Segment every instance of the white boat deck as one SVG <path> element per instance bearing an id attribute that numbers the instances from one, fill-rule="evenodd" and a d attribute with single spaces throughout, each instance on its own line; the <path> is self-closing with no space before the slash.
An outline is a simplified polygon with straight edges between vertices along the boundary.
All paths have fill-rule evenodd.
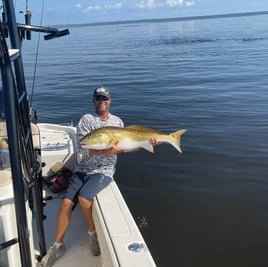
<path id="1" fill-rule="evenodd" d="M 92 267 L 102 267 L 101 256 L 95 257 L 90 252 L 88 239 L 87 226 L 79 206 L 78 204 L 72 215 L 72 219 L 68 229 L 66 233 L 65 240 L 66 251 L 65 255 L 58 259 L 53 266 L 58 267 Z M 59 207 L 61 202 L 61 198 L 56 198 L 47 201 L 44 209 L 44 213 L 47 217 L 44 221 L 44 225 L 46 241 L 47 249 L 54 243 L 57 225 L 57 216 Z M 37 241 L 35 244 L 36 249 L 39 250 Z M 40 267 L 40 264 L 36 265 Z"/>
<path id="2" fill-rule="evenodd" d="M 126 267 L 147 267 L 155 266 L 154 262 L 143 238 L 115 182 L 112 182 L 109 186 L 99 193 L 94 200 L 93 211 L 93 215 L 99 240 L 101 252 L 101 256 L 95 257 L 90 252 L 88 239 L 87 226 L 83 215 L 78 204 L 73 212 L 71 221 L 65 237 L 66 254 L 56 262 L 55 267 L 68 266 L 113 267 L 119 266 Z M 76 141 L 72 135 L 75 130 L 70 127 L 58 126 L 46 124 L 38 124 L 41 136 L 42 160 L 46 163 L 46 167 L 42 169 L 45 174 L 51 171 L 50 166 L 58 166 L 54 164 L 59 161 L 66 167 L 73 170 L 78 156 L 74 155 L 76 148 Z M 48 201 L 43 213 L 48 217 L 44 220 L 47 249 L 54 243 L 56 229 L 57 215 L 61 199 L 57 198 Z M 137 249 L 136 251 L 129 249 L 129 245 Z M 48 188 L 47 193 L 53 195 Z"/>
<path id="3" fill-rule="evenodd" d="M 101 252 L 101 256 L 95 257 L 90 252 L 87 229 L 87 225 L 78 204 L 74 209 L 71 222 L 65 236 L 66 254 L 56 261 L 53 267 L 150 267 L 154 267 L 155 264 L 149 250 L 115 182 L 111 182 L 110 185 L 99 193 L 94 200 L 93 209 L 93 215 L 98 236 Z M 32 125 L 32 130 L 34 147 L 42 150 L 42 162 L 47 163 L 43 170 L 43 176 L 45 176 L 57 168 L 64 166 L 74 171 L 77 160 L 75 133 L 75 128 L 64 126 L 48 124 L 40 124 L 36 125 Z M 61 201 L 62 195 L 52 193 L 50 189 L 45 187 L 44 195 L 47 199 L 44 211 L 46 218 L 44 221 L 45 241 L 47 250 L 54 243 L 57 225 L 57 215 Z M 12 195 L 11 176 L 11 171 L 2 170 L 2 176 L 5 175 L 8 180 L 8 186 L 6 183 L 0 184 L 0 191 L 5 190 L 5 186 L 11 189 L 7 196 L 9 202 L 2 207 L 0 206 L 0 224 L 0 233 L 6 234 L 10 232 L 9 238 L 3 238 L 2 242 L 8 240 L 17 236 L 16 231 L 16 224 L 14 218 L 15 211 L 13 201 L 9 200 Z M 21 266 L 17 264 L 6 265 L 2 262 L 7 262 L 20 261 L 18 244 L 12 246 L 12 250 L 7 251 L 7 255 L 0 255 L 0 266 Z M 29 233 L 33 232 L 33 237 L 34 243 L 33 247 L 32 260 L 34 262 L 34 255 L 39 256 L 39 247 L 34 218 L 32 218 L 33 222 L 33 228 L 31 231 L 31 219 L 32 215 L 29 209 Z M 0 135 L 5 136 L 7 132 L 3 123 L 0 128 Z M 36 262 L 35 265 L 40 267 L 40 263 Z"/>
<path id="4" fill-rule="evenodd" d="M 50 175 L 52 170 L 60 169 L 63 165 L 71 170 L 74 170 L 76 165 L 76 151 L 75 128 L 58 125 L 44 124 L 38 124 L 38 129 L 40 132 L 40 136 L 42 155 L 42 160 L 46 165 L 42 170 L 43 176 Z M 101 261 L 101 256 L 95 257 L 90 253 L 87 229 L 87 225 L 79 205 L 77 205 L 73 212 L 71 221 L 66 233 L 64 242 L 66 247 L 66 251 L 65 255 L 58 259 L 53 266 L 58 267 L 64 266 L 69 267 L 80 266 L 78 267 L 94 266 L 98 267 L 102 266 Z M 47 251 L 51 245 L 52 246 L 55 241 L 58 211 L 62 200 L 63 194 L 54 194 L 47 186 L 45 189 L 44 197 L 48 199 L 44 208 L 44 214 L 46 218 L 44 221 L 44 226 Z M 38 243 L 35 243 L 36 248 L 38 251 Z"/>

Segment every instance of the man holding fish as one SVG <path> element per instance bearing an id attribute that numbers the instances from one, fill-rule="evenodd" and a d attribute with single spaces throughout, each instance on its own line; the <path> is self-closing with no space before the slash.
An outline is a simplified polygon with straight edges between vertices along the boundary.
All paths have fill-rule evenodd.
<path id="1" fill-rule="evenodd" d="M 75 174 L 71 177 L 69 185 L 59 210 L 58 221 L 58 225 L 55 242 L 41 261 L 41 266 L 45 267 L 49 267 L 53 265 L 57 259 L 65 253 L 64 236 L 70 221 L 73 207 L 78 200 L 88 224 L 88 232 L 91 252 L 95 256 L 100 255 L 100 250 L 92 214 L 92 208 L 93 198 L 112 181 L 117 160 L 117 154 L 126 151 L 134 151 L 143 148 L 153 153 L 153 146 L 162 142 L 167 142 L 173 145 L 180 153 L 180 137 L 186 130 L 181 130 L 169 135 L 166 135 L 158 131 L 135 125 L 124 128 L 124 124 L 120 118 L 110 113 L 109 108 L 112 101 L 107 87 L 99 87 L 94 90 L 93 97 L 93 101 L 96 111 L 96 115 L 87 114 L 83 115 L 78 124 L 77 129 L 77 133 L 81 146 L 80 151 L 82 154 L 82 159 L 75 171 Z"/>

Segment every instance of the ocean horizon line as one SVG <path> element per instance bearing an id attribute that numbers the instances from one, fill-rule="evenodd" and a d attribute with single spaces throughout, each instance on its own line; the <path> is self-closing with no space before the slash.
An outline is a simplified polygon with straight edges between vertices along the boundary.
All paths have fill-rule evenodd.
<path id="1" fill-rule="evenodd" d="M 234 13 L 222 14 L 210 15 L 192 16 L 182 17 L 160 18 L 141 19 L 129 20 L 109 21 L 97 22 L 81 23 L 69 24 L 65 24 L 53 25 L 51 26 L 58 27 L 80 27 L 97 26 L 110 25 L 127 24 L 148 23 L 168 22 L 177 21 L 197 20 L 208 19 L 226 18 L 231 17 L 253 16 L 262 15 L 268 15 L 268 11 L 256 11 L 254 12 L 248 12 Z"/>

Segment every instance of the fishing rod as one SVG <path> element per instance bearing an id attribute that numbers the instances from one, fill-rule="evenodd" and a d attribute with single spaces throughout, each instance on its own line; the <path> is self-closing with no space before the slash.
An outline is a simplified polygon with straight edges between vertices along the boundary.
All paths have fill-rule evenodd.
<path id="1" fill-rule="evenodd" d="M 32 113 L 33 95 L 34 97 L 35 84 L 37 73 L 37 67 L 40 48 L 40 46 L 41 32 L 45 33 L 49 33 L 43 37 L 45 40 L 49 40 L 58 37 L 59 37 L 70 34 L 68 29 L 60 30 L 56 29 L 58 28 L 44 27 L 42 26 L 43 22 L 44 8 L 44 0 L 42 2 L 42 4 L 40 20 L 39 26 L 37 26 L 31 25 L 31 21 L 32 13 L 31 9 L 30 9 L 28 0 L 26 0 L 25 22 L 25 24 L 18 24 L 19 28 L 26 32 L 26 40 L 31 40 L 31 32 L 34 31 L 39 32 L 39 35 L 37 40 L 37 44 L 35 56 L 35 61 L 34 65 L 33 78 L 31 90 L 31 94 L 29 104 L 30 108 L 29 109 L 29 113 L 31 120 L 37 121 L 39 115 L 38 110 L 35 110 L 33 115 Z M 20 11 L 20 13 L 25 13 L 22 11 Z"/>
<path id="2" fill-rule="evenodd" d="M 37 121 L 38 119 L 38 110 L 35 110 L 34 113 L 33 117 L 32 115 L 32 107 L 34 92 L 35 84 L 37 69 L 37 64 L 38 60 L 39 52 L 40 45 L 41 33 L 39 32 L 37 43 L 36 51 L 35 62 L 34 68 L 32 85 L 30 103 L 29 102 L 30 108 L 30 116 L 31 120 Z M 31 13 L 29 7 L 28 0 L 27 0 L 26 5 L 25 24 L 28 25 L 30 24 L 28 20 L 29 20 L 29 16 L 31 16 Z M 42 25 L 44 9 L 44 0 L 42 2 L 42 6 L 40 20 L 40 26 Z"/>

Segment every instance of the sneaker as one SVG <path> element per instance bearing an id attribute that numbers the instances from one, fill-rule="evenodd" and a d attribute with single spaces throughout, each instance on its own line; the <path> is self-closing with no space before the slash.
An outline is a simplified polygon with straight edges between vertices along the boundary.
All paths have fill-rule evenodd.
<path id="1" fill-rule="evenodd" d="M 100 255 L 100 251 L 99 244 L 96 232 L 94 232 L 94 233 L 90 235 L 89 233 L 89 239 L 90 249 L 92 253 L 94 256 L 98 256 Z"/>
<path id="2" fill-rule="evenodd" d="M 41 262 L 41 266 L 44 267 L 50 267 L 55 263 L 57 259 L 63 255 L 64 255 L 65 251 L 65 247 L 64 242 L 61 247 L 57 249 L 56 248 L 54 244 L 52 247 L 51 246 L 47 252 L 47 254 L 42 258 Z"/>

